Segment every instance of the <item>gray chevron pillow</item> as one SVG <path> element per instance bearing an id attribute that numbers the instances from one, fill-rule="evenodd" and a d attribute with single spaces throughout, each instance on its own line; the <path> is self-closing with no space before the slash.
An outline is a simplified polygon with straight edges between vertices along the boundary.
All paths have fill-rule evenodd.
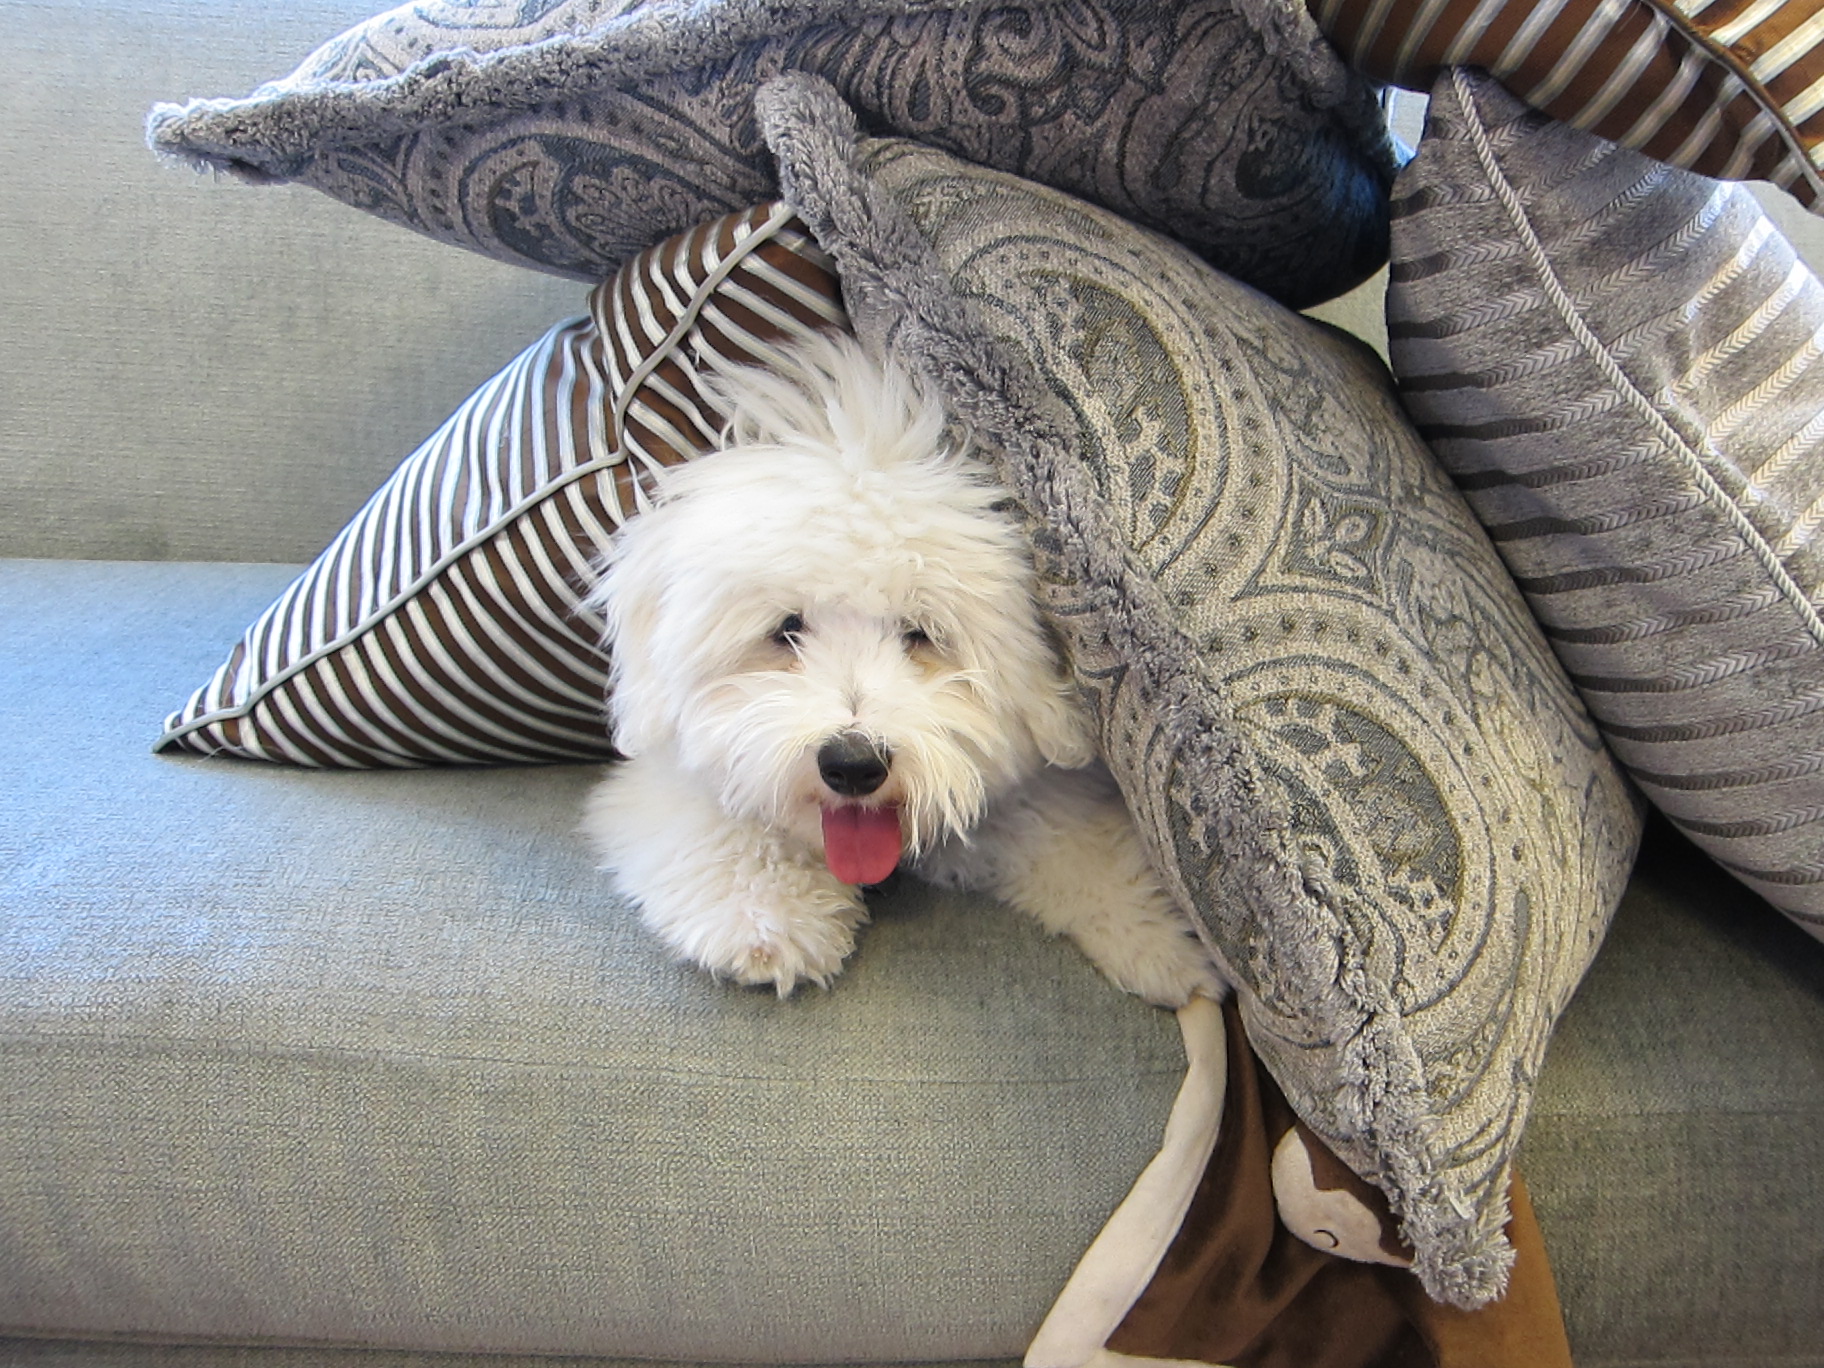
<path id="1" fill-rule="evenodd" d="M 148 130 L 156 151 L 259 181 L 297 181 L 425 234 L 500 258 L 596 282 L 652 242 L 775 196 L 775 173 L 752 119 L 757 83 L 778 70 L 818 71 L 845 91 L 876 130 L 901 133 L 1060 186 L 1179 237 L 1233 273 L 1299 306 L 1340 294 L 1384 263 L 1392 153 L 1372 87 L 1338 60 L 1296 0 L 708 0 L 558 0 L 531 6 L 494 0 L 414 0 L 335 37 L 290 75 L 243 98 L 157 106 Z"/>
<path id="2" fill-rule="evenodd" d="M 1477 510 L 1614 750 L 1646 795 L 1715 858 L 1814 934 L 1824 938 L 1824 372 L 1824 290 L 1746 190 L 1678 171 L 1534 114 L 1487 78 L 1458 69 L 1438 80 L 1420 153 L 1398 180 L 1388 314 L 1393 363 L 1408 407 Z"/>
<path id="3" fill-rule="evenodd" d="M 1219 274 L 1173 244 L 1070 197 L 906 141 L 853 142 L 854 124 L 828 87 L 797 76 L 765 87 L 760 108 L 792 203 L 836 262 L 856 332 L 924 368 L 1001 468 L 1028 513 L 1044 596 L 1098 717 L 1101 743 L 1164 875 L 1237 979 L 1250 1038 L 1302 1116 L 1348 1164 L 1386 1189 L 1434 1296 L 1473 1305 L 1497 1293 L 1506 1275 L 1507 1176 L 1549 1032 L 1601 937 L 1627 875 L 1639 827 L 1632 797 L 1477 522 L 1404 418 L 1374 355 Z"/>

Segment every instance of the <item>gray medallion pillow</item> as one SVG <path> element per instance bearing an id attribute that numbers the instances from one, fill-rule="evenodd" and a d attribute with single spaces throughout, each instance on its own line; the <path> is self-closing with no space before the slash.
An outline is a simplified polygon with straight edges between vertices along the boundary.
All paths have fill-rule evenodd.
<path id="1" fill-rule="evenodd" d="M 1421 151 L 1399 180 L 1388 312 L 1393 362 L 1409 409 L 1482 518 L 1612 747 L 1649 799 L 1750 887 L 1824 938 L 1824 396 L 1824 289 L 1746 190 L 1673 169 L 1533 113 L 1487 78 L 1458 69 L 1439 78 Z"/>
<path id="2" fill-rule="evenodd" d="M 855 126 L 828 85 L 794 75 L 762 89 L 761 118 L 781 165 L 786 195 L 836 262 L 857 333 L 923 367 L 1002 468 L 1029 519 L 1044 595 L 1099 719 L 1100 739 L 1163 873 L 1236 979 L 1250 1037 L 1301 1115 L 1348 1164 L 1386 1190 L 1433 1296 L 1473 1306 L 1505 1284 L 1508 1171 L 1550 1030 L 1600 940 L 1626 878 L 1639 830 L 1633 798 L 1479 525 L 1405 420 L 1373 355 L 1212 270 L 1178 246 L 1070 197 L 903 140 L 853 142 Z"/>
<path id="3" fill-rule="evenodd" d="M 772 72 L 818 71 L 842 89 L 877 131 L 900 132 L 1068 190 L 1179 237 L 1232 273 L 1299 306 L 1340 294 L 1383 263 L 1392 154 L 1372 88 L 1337 59 L 1297 0 L 996 0 L 706 0 L 562 0 L 530 7 L 505 0 L 417 0 L 357 26 L 251 97 L 157 106 L 148 127 L 154 149 L 193 164 L 260 180 L 297 181 L 441 240 L 594 282 L 658 239 L 775 196 L 775 174 L 753 121 L 753 89 Z"/>

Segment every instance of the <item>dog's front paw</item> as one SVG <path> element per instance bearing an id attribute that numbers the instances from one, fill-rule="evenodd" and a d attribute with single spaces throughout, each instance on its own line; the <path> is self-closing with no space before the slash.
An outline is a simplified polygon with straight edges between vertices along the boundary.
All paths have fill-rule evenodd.
<path id="1" fill-rule="evenodd" d="M 726 948 L 719 962 L 705 962 L 711 972 L 747 986 L 773 986 L 780 997 L 789 996 L 799 984 L 808 981 L 826 989 L 855 946 L 854 927 L 830 921 L 806 925 L 776 926 L 758 919 L 748 934 Z"/>
<path id="2" fill-rule="evenodd" d="M 866 920 L 865 908 L 849 890 L 801 888 L 781 890 L 778 898 L 749 897 L 740 901 L 733 900 L 665 929 L 677 950 L 712 974 L 748 986 L 771 986 L 783 998 L 805 981 L 827 988 L 854 948 L 857 928 Z"/>

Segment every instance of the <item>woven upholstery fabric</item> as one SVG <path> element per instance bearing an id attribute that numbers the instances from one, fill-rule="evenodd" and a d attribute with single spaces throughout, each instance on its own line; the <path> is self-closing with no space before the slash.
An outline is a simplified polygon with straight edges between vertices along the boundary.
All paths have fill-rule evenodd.
<path id="1" fill-rule="evenodd" d="M 1481 516 L 1614 749 L 1644 792 L 1690 836 L 1763 896 L 1824 937 L 1824 432 L 1824 289 L 1745 189 L 1668 168 L 1531 112 L 1489 79 L 1459 70 L 1439 79 L 1421 152 L 1400 180 L 1388 314 L 1392 357 L 1408 407 Z"/>
<path id="2" fill-rule="evenodd" d="M 593 563 L 619 526 L 642 505 L 655 472 L 715 446 L 721 420 L 695 393 L 698 368 L 763 362 L 785 340 L 844 323 L 839 291 L 826 259 L 787 208 L 773 202 L 708 224 L 644 252 L 591 295 L 592 316 L 559 325 L 484 386 L 398 469 L 320 556 L 251 627 L 211 680 L 167 720 L 159 746 L 333 767 L 544 761 L 609 756 L 612 750 L 603 713 L 607 673 L 599 618 L 580 606 Z"/>
<path id="3" fill-rule="evenodd" d="M 1824 974 L 1824 949 L 1756 899 L 1662 821 L 1654 820 L 1606 943 L 1556 1034 L 1519 1162 L 1543 1225 L 1579 1368 L 1777 1368 L 1824 1361 L 1817 1234 L 1824 1221 Z"/>
<path id="4" fill-rule="evenodd" d="M 850 142 L 854 125 L 829 87 L 785 77 L 762 92 L 762 110 L 794 204 L 837 262 L 854 326 L 927 371 L 961 421 L 1001 459 L 1008 485 L 1029 512 L 1042 590 L 1098 719 L 1101 743 L 1165 877 L 1239 982 L 1249 1036 L 1301 1115 L 1351 1166 L 1387 1189 L 1435 1296 L 1479 1303 L 1503 1285 L 1508 1164 L 1551 1026 L 1595 948 L 1625 880 L 1639 825 L 1627 787 L 1480 527 L 1406 421 L 1373 354 L 1220 275 L 1174 245 L 1067 196 L 905 141 Z"/>
<path id="5" fill-rule="evenodd" d="M 240 99 L 157 106 L 150 119 L 152 146 L 169 156 L 259 180 L 295 180 L 431 236 L 501 258 L 597 280 L 658 238 L 777 195 L 776 179 L 752 118 L 756 83 L 783 69 L 819 72 L 848 92 L 879 130 L 901 133 L 1078 193 L 1187 241 L 1232 272 L 1301 306 L 1340 294 L 1382 265 L 1393 154 L 1371 85 L 1340 62 L 1296 0 L 1197 0 L 1165 6 L 1142 0 L 719 0 L 688 6 L 653 0 L 567 0 L 531 6 L 500 0 L 414 0 L 334 38 L 289 76 Z"/>
<path id="6" fill-rule="evenodd" d="M 1425 91 L 1443 68 L 1459 65 L 1486 69 L 1522 100 L 1564 122 L 1678 166 L 1716 177 L 1772 181 L 1816 211 L 1824 211 L 1824 0 L 1384 0 L 1310 0 L 1310 7 L 1327 35 L 1354 65 L 1382 80 Z"/>
<path id="7" fill-rule="evenodd" d="M 285 584 L 286 566 L 0 561 L 0 762 L 12 780 L 0 793 L 0 1332 L 30 1334 L 747 1364 L 902 1362 L 1016 1358 L 1081 1252 L 1155 1151 L 1186 1061 L 1174 1018 L 1114 989 L 1072 945 L 994 902 L 910 882 L 875 899 L 875 921 L 834 991 L 780 998 L 727 985 L 673 960 L 610 890 L 574 826 L 597 765 L 351 772 L 150 755 L 141 742 L 144 716 L 208 662 L 217 641 Z"/>

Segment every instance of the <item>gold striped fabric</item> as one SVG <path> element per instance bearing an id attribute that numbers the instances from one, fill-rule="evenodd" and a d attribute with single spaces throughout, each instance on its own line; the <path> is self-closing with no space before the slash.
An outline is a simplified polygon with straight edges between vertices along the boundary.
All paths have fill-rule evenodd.
<path id="1" fill-rule="evenodd" d="M 1824 211 L 1824 0 L 1424 0 L 1309 0 L 1309 7 L 1328 37 L 1350 62 L 1374 78 L 1415 90 L 1428 90 L 1442 69 L 1455 66 L 1483 67 L 1521 100 L 1561 121 L 1670 164 L 1720 179 L 1769 179 L 1815 212 Z"/>
<path id="2" fill-rule="evenodd" d="M 764 362 L 783 342 L 846 323 L 832 264 L 787 206 L 768 204 L 702 226 L 641 253 L 590 295 L 591 316 L 558 325 L 481 388 L 395 472 L 323 552 L 249 629 L 208 683 L 167 720 L 156 747 L 332 767 L 413 766 L 440 763 L 518 763 L 604 757 L 612 753 L 602 711 L 608 664 L 599 643 L 601 623 L 580 605 L 593 563 L 620 525 L 647 503 L 657 471 L 715 446 L 721 420 L 696 394 L 701 369 Z"/>

